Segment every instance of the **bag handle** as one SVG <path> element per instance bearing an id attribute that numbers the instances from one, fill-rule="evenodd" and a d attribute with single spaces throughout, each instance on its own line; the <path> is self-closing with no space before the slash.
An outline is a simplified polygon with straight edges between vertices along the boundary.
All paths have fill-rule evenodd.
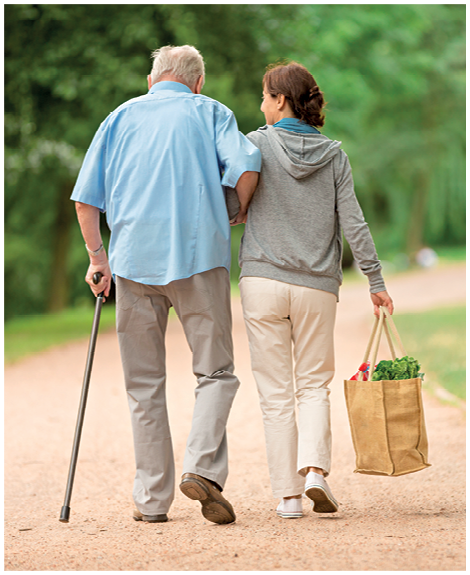
<path id="1" fill-rule="evenodd" d="M 371 381 L 372 377 L 375 367 L 377 355 L 381 337 L 382 331 L 384 325 L 385 317 L 383 310 L 380 307 L 380 314 L 378 320 L 376 323 L 376 334 L 374 344 L 372 350 L 372 355 L 369 372 L 367 380 Z"/>
<path id="2" fill-rule="evenodd" d="M 376 360 L 382 332 L 382 328 L 385 332 L 393 360 L 398 357 L 396 353 L 391 335 L 389 329 L 390 329 L 395 339 L 403 358 L 406 354 L 404 348 L 397 330 L 390 313 L 385 306 L 380 306 L 380 312 L 379 317 L 375 316 L 375 320 L 371 336 L 368 343 L 364 357 L 363 363 L 367 362 L 372 349 L 372 355 L 370 368 L 368 378 L 368 380 L 372 380 L 372 376 L 375 369 Z"/>
<path id="3" fill-rule="evenodd" d="M 402 353 L 402 357 L 407 355 L 397 329 L 395 325 L 391 315 L 387 307 L 383 306 L 382 308 L 386 317 L 388 326 L 391 330 L 399 347 L 399 351 Z"/>

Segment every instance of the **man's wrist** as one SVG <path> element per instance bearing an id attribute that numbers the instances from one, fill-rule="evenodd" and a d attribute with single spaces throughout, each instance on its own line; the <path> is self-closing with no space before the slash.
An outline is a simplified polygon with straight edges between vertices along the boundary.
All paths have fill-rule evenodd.
<path id="1" fill-rule="evenodd" d="M 97 256 L 91 256 L 93 255 L 89 254 L 90 262 L 93 265 L 103 265 L 107 264 L 108 261 L 106 253 L 103 249 Z"/>
<path id="2" fill-rule="evenodd" d="M 94 250 L 90 249 L 86 243 L 85 246 L 90 256 L 96 256 L 100 254 L 104 249 L 104 247 L 102 243 L 101 244 L 96 250 Z"/>

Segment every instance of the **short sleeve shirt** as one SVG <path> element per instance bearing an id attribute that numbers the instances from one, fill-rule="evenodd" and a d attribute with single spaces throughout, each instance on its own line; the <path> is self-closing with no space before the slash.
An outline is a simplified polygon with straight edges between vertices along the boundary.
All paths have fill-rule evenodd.
<path id="1" fill-rule="evenodd" d="M 161 285 L 218 267 L 230 268 L 230 228 L 222 186 L 235 187 L 241 174 L 246 171 L 261 171 L 261 156 L 259 151 L 238 129 L 234 114 L 222 104 L 206 96 L 193 94 L 184 84 L 164 81 L 154 84 L 147 94 L 124 103 L 108 116 L 97 131 L 83 162 L 71 199 L 94 206 L 105 212 L 110 231 L 109 260 L 113 274 L 144 284 Z"/>

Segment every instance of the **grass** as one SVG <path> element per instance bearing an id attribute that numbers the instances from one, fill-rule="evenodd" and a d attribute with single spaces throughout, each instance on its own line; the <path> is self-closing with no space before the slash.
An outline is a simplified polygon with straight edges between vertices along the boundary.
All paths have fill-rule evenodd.
<path id="1" fill-rule="evenodd" d="M 4 359 L 7 364 L 45 350 L 51 347 L 72 341 L 90 337 L 94 312 L 94 307 L 82 307 L 66 310 L 59 313 L 18 317 L 6 322 L 4 333 Z M 105 303 L 102 308 L 100 320 L 99 333 L 112 329 L 115 325 L 115 305 Z M 171 318 L 177 316 L 171 307 L 169 316 Z"/>
<path id="2" fill-rule="evenodd" d="M 15 318 L 6 323 L 4 333 L 4 355 L 5 363 L 10 363 L 30 355 L 69 341 L 89 337 L 91 333 L 94 311 L 92 307 L 70 309 L 59 313 Z M 99 329 L 100 333 L 111 328 L 115 322 L 115 307 L 104 303 L 102 310 Z"/>
<path id="3" fill-rule="evenodd" d="M 466 259 L 466 245 L 460 246 L 444 247 L 436 248 L 435 250 L 438 255 L 440 260 L 444 262 L 448 262 L 465 261 Z"/>
<path id="4" fill-rule="evenodd" d="M 431 389 L 437 385 L 441 386 L 454 395 L 461 399 L 466 399 L 466 306 L 448 307 L 420 313 L 394 314 L 393 317 L 406 351 L 421 363 L 421 371 L 425 372 L 424 385 Z"/>

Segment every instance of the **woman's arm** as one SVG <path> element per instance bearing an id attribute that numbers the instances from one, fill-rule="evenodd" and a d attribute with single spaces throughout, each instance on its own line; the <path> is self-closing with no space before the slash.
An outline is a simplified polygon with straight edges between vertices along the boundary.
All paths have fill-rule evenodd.
<path id="1" fill-rule="evenodd" d="M 391 314 L 393 313 L 393 302 L 386 290 L 381 271 L 381 266 L 369 228 L 355 194 L 351 168 L 346 154 L 342 150 L 334 160 L 336 196 L 336 205 L 340 226 L 351 248 L 354 258 L 362 272 L 368 277 L 372 302 L 374 306 L 374 314 L 379 316 L 379 306 L 386 306 Z"/>

